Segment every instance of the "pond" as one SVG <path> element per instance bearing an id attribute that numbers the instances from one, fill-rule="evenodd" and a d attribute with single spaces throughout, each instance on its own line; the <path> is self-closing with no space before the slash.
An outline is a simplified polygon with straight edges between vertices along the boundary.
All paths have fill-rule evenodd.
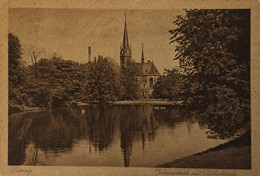
<path id="1" fill-rule="evenodd" d="M 35 165 L 80 166 L 100 166 L 143 167 L 153 167 L 187 156 L 209 149 L 227 141 L 207 138 L 206 131 L 208 130 L 206 125 L 199 124 L 196 120 L 179 115 L 179 108 L 170 106 L 156 107 L 148 105 L 94 105 L 82 107 L 70 108 L 63 108 L 37 112 L 29 112 L 17 113 L 9 116 L 9 120 L 8 161 L 9 165 Z"/>

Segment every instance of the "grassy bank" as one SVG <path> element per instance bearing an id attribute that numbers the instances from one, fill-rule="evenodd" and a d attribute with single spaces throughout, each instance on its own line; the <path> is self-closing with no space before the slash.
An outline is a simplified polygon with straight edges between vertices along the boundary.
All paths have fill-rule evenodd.
<path id="1" fill-rule="evenodd" d="M 173 161 L 162 165 L 157 166 L 159 167 L 170 168 L 203 168 L 226 169 L 250 169 L 251 167 L 251 135 L 250 131 L 248 131 L 240 137 L 230 141 L 226 143 L 213 148 L 211 148 L 203 152 L 199 153 L 179 159 Z"/>

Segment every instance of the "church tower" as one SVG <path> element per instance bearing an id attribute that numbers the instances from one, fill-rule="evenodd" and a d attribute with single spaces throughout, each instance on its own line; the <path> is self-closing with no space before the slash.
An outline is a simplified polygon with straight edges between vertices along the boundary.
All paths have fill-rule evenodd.
<path id="1" fill-rule="evenodd" d="M 124 65 L 125 64 L 127 60 L 131 60 L 132 56 L 131 50 L 131 46 L 129 46 L 128 37 L 127 27 L 126 18 L 126 14 L 125 17 L 125 22 L 124 29 L 123 44 L 124 45 L 120 46 L 120 66 Z"/>

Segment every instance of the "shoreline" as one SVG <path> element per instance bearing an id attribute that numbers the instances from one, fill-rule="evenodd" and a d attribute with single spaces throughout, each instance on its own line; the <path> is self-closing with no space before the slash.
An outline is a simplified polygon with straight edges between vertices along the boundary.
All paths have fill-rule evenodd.
<path id="1" fill-rule="evenodd" d="M 195 154 L 178 159 L 175 159 L 174 161 L 159 165 L 156 167 L 167 168 L 202 168 L 225 169 L 251 169 L 251 134 L 250 129 L 241 136 L 228 142 L 206 150 Z"/>
<path id="2" fill-rule="evenodd" d="M 89 106 L 95 104 L 102 104 L 107 105 L 105 104 L 114 105 L 143 105 L 145 104 L 156 105 L 160 107 L 161 106 L 178 106 L 182 105 L 180 101 L 174 101 L 162 100 L 150 99 L 148 99 L 143 100 L 133 100 L 129 101 L 125 100 L 119 101 L 108 101 L 101 103 L 97 101 L 93 101 L 77 102 L 72 102 L 70 106 L 66 106 L 69 107 L 76 107 Z M 56 109 L 54 108 L 47 108 L 33 107 L 17 105 L 12 105 L 8 107 L 8 111 L 9 115 L 16 113 L 27 112 L 40 111 L 48 109 Z"/>
<path id="3" fill-rule="evenodd" d="M 20 106 L 22 105 L 10 105 L 12 106 L 8 106 L 8 114 L 11 115 L 16 113 L 29 112 L 33 112 L 42 111 L 42 108 L 38 107 Z"/>
<path id="4" fill-rule="evenodd" d="M 113 104 L 116 105 L 134 105 L 145 104 L 160 105 L 176 105 L 178 104 L 173 101 L 161 100 L 135 100 L 133 101 L 114 101 Z"/>

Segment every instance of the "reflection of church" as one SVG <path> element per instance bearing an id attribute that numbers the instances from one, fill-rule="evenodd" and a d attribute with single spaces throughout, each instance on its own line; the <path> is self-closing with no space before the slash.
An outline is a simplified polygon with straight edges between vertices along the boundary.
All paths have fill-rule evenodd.
<path id="1" fill-rule="evenodd" d="M 157 79 L 160 75 L 160 74 L 157 69 L 153 62 L 153 61 L 148 60 L 146 63 L 144 57 L 143 44 L 142 46 L 142 52 L 141 63 L 135 63 L 135 66 L 137 71 L 136 76 L 137 78 L 141 89 L 139 94 L 139 98 L 150 98 L 152 97 L 153 87 Z M 128 36 L 126 20 L 125 18 L 124 34 L 123 39 L 123 44 L 120 48 L 120 66 L 121 66 L 126 63 L 126 60 L 131 60 L 132 58 L 131 44 L 130 46 L 128 40 Z"/>
<path id="2" fill-rule="evenodd" d="M 124 160 L 124 165 L 125 167 L 129 167 L 131 158 L 133 145 L 140 140 L 142 141 L 143 155 L 144 153 L 146 140 L 150 141 L 154 140 L 155 135 L 155 131 L 158 127 L 158 119 L 157 119 L 151 106 L 147 105 L 143 105 L 141 106 L 134 106 L 130 108 L 132 109 L 126 108 L 128 109 L 121 109 L 124 110 L 119 113 L 122 114 L 122 115 L 120 119 L 120 125 L 121 143 L 120 147 L 121 147 Z"/>

